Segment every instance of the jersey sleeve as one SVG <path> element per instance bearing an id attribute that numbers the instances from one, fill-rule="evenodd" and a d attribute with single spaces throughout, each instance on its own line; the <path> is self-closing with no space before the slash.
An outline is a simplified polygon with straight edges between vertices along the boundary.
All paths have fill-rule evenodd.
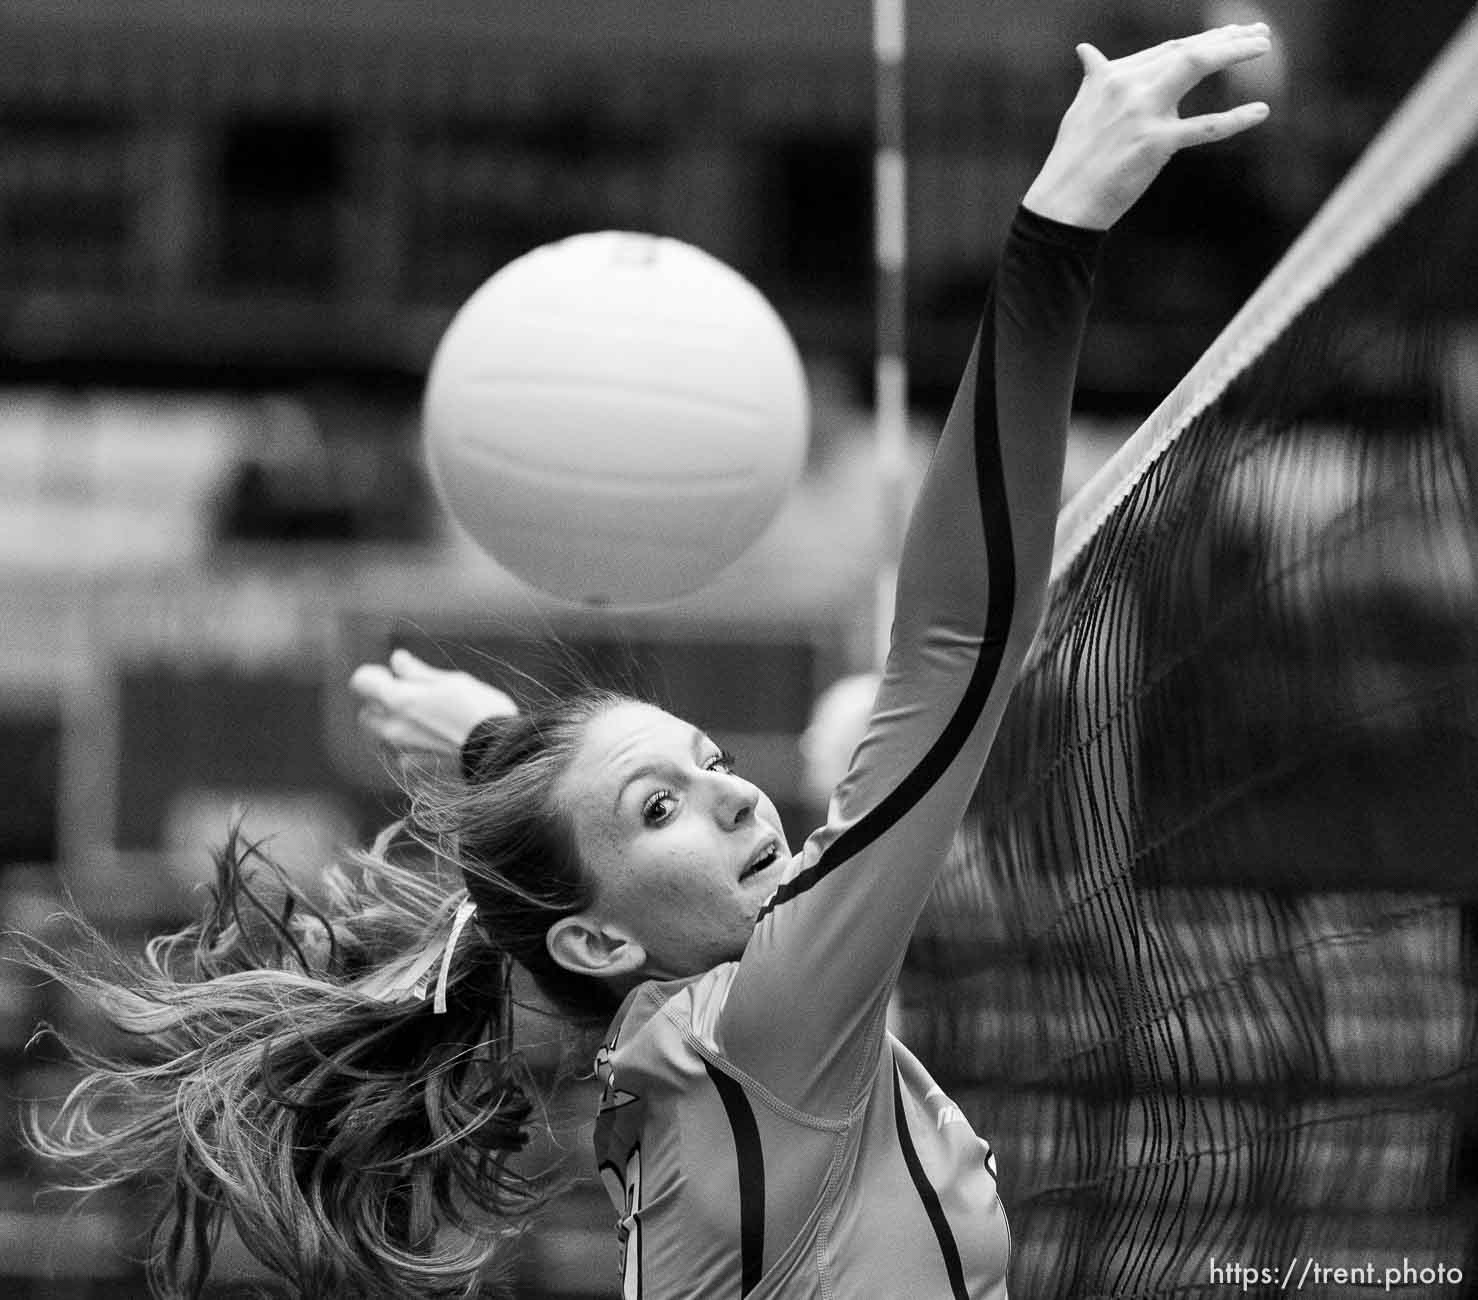
<path id="1" fill-rule="evenodd" d="M 1003 250 L 978 336 L 911 518 L 900 563 L 890 650 L 868 728 L 831 802 L 827 823 L 810 836 L 787 877 L 761 912 L 714 1031 L 723 1056 L 786 1103 L 814 1116 L 849 1110 L 874 1074 L 886 1004 L 914 926 L 978 780 L 1002 711 L 1043 612 L 1077 360 L 1101 235 L 1054 222 L 1018 209 Z"/>

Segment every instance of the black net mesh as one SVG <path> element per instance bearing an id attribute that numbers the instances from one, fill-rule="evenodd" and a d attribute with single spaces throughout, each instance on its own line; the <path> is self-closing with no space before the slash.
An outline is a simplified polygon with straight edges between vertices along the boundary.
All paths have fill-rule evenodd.
<path id="1" fill-rule="evenodd" d="M 908 1037 L 997 1152 L 1015 1244 L 1015 1299 L 1256 1294 L 1478 1296 L 1478 321 L 1478 157 L 1471 148 L 1232 381 L 1137 482 L 1055 582 L 1049 612 L 947 872 L 918 932 L 904 986 Z"/>

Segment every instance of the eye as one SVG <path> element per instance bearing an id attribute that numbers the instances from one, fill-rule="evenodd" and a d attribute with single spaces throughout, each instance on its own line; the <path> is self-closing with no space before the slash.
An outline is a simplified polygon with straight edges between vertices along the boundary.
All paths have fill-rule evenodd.
<path id="1" fill-rule="evenodd" d="M 671 815 L 674 799 L 673 791 L 662 789 L 652 793 L 642 804 L 642 820 L 649 825 L 657 825 L 664 821 Z"/>
<path id="2" fill-rule="evenodd" d="M 727 774 L 733 774 L 737 767 L 737 761 L 733 753 L 726 750 L 720 750 L 705 762 L 705 769 L 711 771 L 717 771 Z"/>

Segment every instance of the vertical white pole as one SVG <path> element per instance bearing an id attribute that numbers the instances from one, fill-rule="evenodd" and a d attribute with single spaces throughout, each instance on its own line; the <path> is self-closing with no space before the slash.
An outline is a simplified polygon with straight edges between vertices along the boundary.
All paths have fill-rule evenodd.
<path id="1" fill-rule="evenodd" d="M 905 483 L 908 417 L 906 343 L 906 271 L 907 231 L 904 75 L 906 0 L 873 0 L 873 41 L 875 88 L 875 283 L 876 305 L 875 414 L 879 545 L 874 621 L 874 653 L 877 666 L 881 667 L 889 645 L 897 567 L 906 520 Z"/>

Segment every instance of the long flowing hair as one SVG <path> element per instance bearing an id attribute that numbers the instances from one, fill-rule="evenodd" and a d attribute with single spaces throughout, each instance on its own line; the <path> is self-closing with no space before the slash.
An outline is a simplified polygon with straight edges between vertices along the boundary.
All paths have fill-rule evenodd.
<path id="1" fill-rule="evenodd" d="M 149 1239 L 149 1283 L 162 1296 L 200 1296 L 220 1234 L 228 1219 L 251 1254 L 300 1296 L 470 1296 L 505 1242 L 562 1184 L 555 1170 L 530 1169 L 517 1159 L 546 1117 L 540 1087 L 513 1047 L 508 1013 L 510 960 L 522 962 L 567 1021 L 581 1028 L 604 1025 L 616 998 L 598 983 L 571 978 L 550 960 L 543 938 L 553 920 L 586 907 L 594 895 L 553 792 L 587 721 L 621 697 L 587 691 L 512 719 L 483 740 L 474 781 L 419 784 L 406 817 L 303 891 L 273 865 L 263 849 L 234 830 L 216 857 L 216 882 L 200 920 L 128 957 L 80 919 L 75 943 L 26 942 L 28 960 L 99 1012 L 125 1037 L 121 1052 L 66 1041 L 81 1076 L 52 1119 L 30 1118 L 27 1137 L 32 1149 L 71 1168 L 75 1190 L 96 1191 L 145 1179 L 165 1190 Z M 411 980 L 452 931 L 452 916 L 465 898 L 478 908 L 451 955 L 440 1013 L 426 979 Z"/>

